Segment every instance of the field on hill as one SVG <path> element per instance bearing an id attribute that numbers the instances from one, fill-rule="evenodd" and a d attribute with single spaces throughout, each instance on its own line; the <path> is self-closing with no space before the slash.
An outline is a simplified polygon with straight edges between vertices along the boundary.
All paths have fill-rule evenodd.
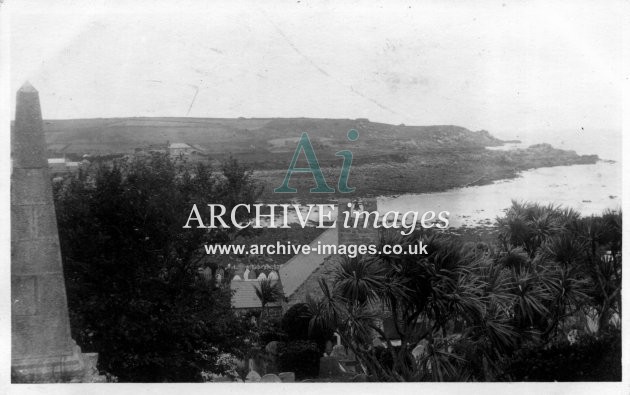
<path id="1" fill-rule="evenodd" d="M 265 187 L 264 198 L 286 201 L 307 196 L 321 202 L 342 194 L 308 194 L 313 182 L 311 174 L 297 174 L 290 183 L 300 191 L 296 194 L 274 194 L 273 189 L 281 184 L 302 133 L 307 132 L 329 186 L 336 187 L 343 159 L 335 155 L 340 150 L 350 150 L 353 154 L 349 186 L 357 189 L 352 195 L 361 196 L 387 195 L 439 191 L 460 186 L 484 184 L 497 179 L 515 177 L 519 171 L 538 167 L 592 163 L 599 159 L 595 156 L 579 156 L 575 152 L 558 150 L 544 144 L 513 151 L 493 151 L 484 148 L 505 143 L 483 130 L 474 132 L 464 128 L 450 125 L 422 126 L 393 125 L 371 122 L 366 119 L 320 119 L 300 118 L 238 119 L 176 118 L 115 118 L 105 119 L 45 120 L 45 132 L 50 157 L 68 156 L 130 154 L 139 149 L 145 150 L 157 145 L 165 146 L 169 143 L 185 143 L 199 148 L 204 154 L 194 159 L 216 164 L 232 155 L 255 170 L 255 176 Z M 352 129 L 359 131 L 359 138 L 355 141 L 348 141 L 347 132 Z M 306 164 L 302 153 L 299 167 Z"/>
<path id="2" fill-rule="evenodd" d="M 307 132 L 321 161 L 335 158 L 334 154 L 339 150 L 348 149 L 365 154 L 355 156 L 361 158 L 402 153 L 412 150 L 431 150 L 449 148 L 469 149 L 500 145 L 501 141 L 492 137 L 486 131 L 474 132 L 455 126 L 397 126 L 371 122 L 367 120 L 294 118 L 290 119 L 207 119 L 185 118 L 119 118 L 121 119 L 49 120 L 44 123 L 47 141 L 52 152 L 58 149 L 58 153 L 96 154 L 130 153 L 135 149 L 168 142 L 179 142 L 198 145 L 211 154 L 239 154 L 245 161 L 263 165 L 271 165 L 276 157 L 283 158 L 295 150 L 295 144 L 303 132 Z M 348 141 L 346 135 L 351 128 L 359 131 L 359 139 L 354 142 Z"/>

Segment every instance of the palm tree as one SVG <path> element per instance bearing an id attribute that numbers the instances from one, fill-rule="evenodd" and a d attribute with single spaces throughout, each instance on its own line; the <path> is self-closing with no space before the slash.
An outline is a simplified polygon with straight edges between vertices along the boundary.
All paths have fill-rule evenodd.
<path id="1" fill-rule="evenodd" d="M 366 372 L 380 381 L 410 381 L 428 378 L 447 380 L 462 376 L 459 368 L 462 358 L 449 351 L 450 342 L 445 339 L 447 328 L 455 318 L 473 320 L 482 316 L 484 308 L 479 277 L 467 268 L 475 257 L 462 253 L 461 244 L 441 237 L 429 236 L 424 239 L 431 253 L 427 256 L 399 255 L 361 256 L 354 258 L 342 257 L 332 272 L 332 291 L 324 281 L 320 283 L 324 297 L 318 301 L 311 301 L 312 325 L 324 325 L 338 332 L 344 344 L 352 350 Z M 419 235 L 402 236 L 398 233 L 390 232 L 382 235 L 381 243 L 391 245 L 416 243 Z M 379 323 L 386 315 L 391 316 L 401 341 L 400 347 L 394 347 L 391 340 Z M 415 360 L 410 352 L 422 341 L 430 342 L 431 362 Z M 370 345 L 374 336 L 381 338 L 386 344 L 391 364 L 386 364 L 378 357 L 379 351 Z"/>
<path id="2" fill-rule="evenodd" d="M 264 279 L 259 281 L 259 286 L 254 286 L 255 292 L 261 303 L 262 310 L 261 314 L 261 318 L 268 315 L 268 304 L 271 303 L 277 302 L 283 299 L 284 295 L 280 285 L 279 281 L 276 281 L 268 279 Z"/>
<path id="3" fill-rule="evenodd" d="M 498 219 L 500 247 L 480 255 L 452 237 L 420 230 L 408 236 L 401 236 L 399 232 L 385 231 L 380 236 L 382 244 L 406 246 L 421 239 L 427 246 L 428 255 L 392 254 L 341 258 L 329 277 L 330 284 L 320 280 L 323 298 L 308 302 L 311 316 L 310 329 L 318 327 L 336 331 L 344 344 L 353 351 L 365 373 L 380 381 L 445 380 L 493 380 L 500 375 L 513 352 L 526 343 L 541 347 L 565 332 L 584 309 L 599 311 L 602 327 L 612 312 L 619 314 L 620 301 L 619 297 L 621 264 L 621 214 L 609 213 L 598 219 L 581 219 L 575 211 L 555 206 L 513 202 L 505 217 Z M 401 346 L 392 347 L 392 342 L 379 324 L 387 317 L 391 317 Z M 387 343 L 387 350 L 376 350 L 370 343 L 375 335 Z M 424 351 L 415 357 L 411 353 L 419 344 Z M 382 357 L 387 354 L 390 362 L 384 364 Z M 455 323 L 464 327 L 455 333 Z"/>

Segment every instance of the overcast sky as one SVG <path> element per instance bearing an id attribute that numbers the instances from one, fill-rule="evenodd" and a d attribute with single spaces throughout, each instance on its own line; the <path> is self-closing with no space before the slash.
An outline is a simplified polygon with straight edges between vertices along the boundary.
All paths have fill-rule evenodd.
<path id="1" fill-rule="evenodd" d="M 372 2 L 370 7 L 352 2 L 277 2 L 264 8 L 251 1 L 237 6 L 225 1 L 203 6 L 201 1 L 185 5 L 178 2 L 139 2 L 123 7 L 87 6 L 76 1 L 54 8 L 46 2 L 10 2 L 11 82 L 13 92 L 27 79 L 39 90 L 45 119 L 139 116 L 244 117 L 289 117 L 368 118 L 373 121 L 422 125 L 451 124 L 494 132 L 538 130 L 621 129 L 621 9 L 618 2 L 561 2 L 487 1 L 470 4 L 463 2 Z"/>

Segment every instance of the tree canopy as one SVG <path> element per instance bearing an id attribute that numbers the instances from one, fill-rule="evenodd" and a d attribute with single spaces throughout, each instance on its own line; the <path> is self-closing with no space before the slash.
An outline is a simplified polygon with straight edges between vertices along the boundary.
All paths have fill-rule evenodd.
<path id="1" fill-rule="evenodd" d="M 392 231 L 381 233 L 381 244 L 406 246 L 421 239 L 427 246 L 428 255 L 389 254 L 365 255 L 354 258 L 342 257 L 332 272 L 329 281 L 320 280 L 323 297 L 309 302 L 310 329 L 323 328 L 337 331 L 346 347 L 352 349 L 365 373 L 379 381 L 495 381 L 504 373 L 514 352 L 522 348 L 543 349 L 546 345 L 564 341 L 570 331 L 577 328 L 599 334 L 614 326 L 620 317 L 621 259 L 621 212 L 605 212 L 602 216 L 581 218 L 575 211 L 558 207 L 514 202 L 504 217 L 498 219 L 498 239 L 495 247 L 487 245 L 466 245 L 454 237 L 429 231 L 419 231 L 406 237 Z M 388 320 L 394 328 L 389 331 L 381 324 Z M 374 338 L 384 343 L 385 347 L 376 347 Z"/>
<path id="2" fill-rule="evenodd" d="M 202 244 L 228 242 L 234 237 L 225 230 L 182 229 L 193 203 L 219 203 L 229 207 L 238 203 L 253 203 L 261 191 L 251 179 L 251 173 L 234 160 L 228 160 L 220 171 L 214 171 L 202 164 L 195 165 L 174 161 L 166 155 L 156 155 L 145 158 L 123 158 L 104 165 L 94 166 L 55 185 L 54 192 L 73 335 L 83 350 L 99 352 L 99 368 L 123 381 L 200 381 L 203 373 L 224 373 L 219 357 L 224 353 L 239 354 L 243 342 L 244 326 L 231 310 L 229 283 L 217 283 L 211 277 L 200 275 L 200 269 L 216 270 L 219 263 L 208 261 Z"/>

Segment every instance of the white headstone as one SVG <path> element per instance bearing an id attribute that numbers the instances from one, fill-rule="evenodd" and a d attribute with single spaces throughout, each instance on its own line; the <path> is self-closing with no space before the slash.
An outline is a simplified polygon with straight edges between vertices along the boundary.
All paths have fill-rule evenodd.
<path id="1" fill-rule="evenodd" d="M 283 381 L 277 375 L 273 374 L 265 374 L 260 381 L 261 382 L 273 382 L 278 383 Z"/>
<path id="2" fill-rule="evenodd" d="M 295 376 L 294 372 L 282 372 L 278 374 L 278 376 L 282 382 L 295 382 Z"/>
<path id="3" fill-rule="evenodd" d="M 261 376 L 255 371 L 251 370 L 246 377 L 245 382 L 258 382 L 261 380 Z"/>

